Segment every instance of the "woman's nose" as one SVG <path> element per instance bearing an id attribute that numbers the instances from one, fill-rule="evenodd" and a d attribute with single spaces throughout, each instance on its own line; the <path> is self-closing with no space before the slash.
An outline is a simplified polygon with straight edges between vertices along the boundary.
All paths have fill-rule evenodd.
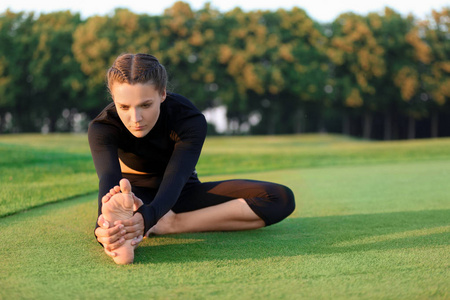
<path id="1" fill-rule="evenodd" d="M 131 121 L 135 123 L 139 123 L 142 119 L 142 116 L 139 110 L 137 109 L 133 111 L 131 115 Z"/>

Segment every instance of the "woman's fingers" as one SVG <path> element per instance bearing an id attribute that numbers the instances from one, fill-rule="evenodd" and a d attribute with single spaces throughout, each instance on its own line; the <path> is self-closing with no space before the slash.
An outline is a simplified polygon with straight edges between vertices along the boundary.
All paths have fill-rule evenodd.
<path id="1" fill-rule="evenodd" d="M 144 232 L 143 226 L 138 225 L 140 224 L 134 224 L 136 225 L 125 226 L 126 233 L 124 236 L 126 240 L 134 239 L 135 238 L 141 236 L 143 236 Z"/>
<path id="2" fill-rule="evenodd" d="M 132 246 L 136 246 L 141 242 L 143 241 L 143 236 L 141 235 L 137 237 L 132 240 L 131 243 Z"/>
<path id="3" fill-rule="evenodd" d="M 106 249 L 110 251 L 115 249 L 121 246 L 125 241 L 124 234 L 125 236 L 126 232 L 124 225 L 120 224 L 110 228 L 105 228 L 99 227 L 95 230 L 95 234 L 97 237 L 98 242 L 100 242 L 104 247 Z"/>
<path id="4" fill-rule="evenodd" d="M 125 242 L 125 238 L 122 237 L 117 241 L 113 243 L 102 244 L 104 245 L 105 252 L 106 251 L 112 251 L 118 248 L 124 244 Z"/>
<path id="5" fill-rule="evenodd" d="M 116 225 L 120 224 L 123 225 L 126 232 L 125 237 L 125 239 L 129 240 L 144 235 L 144 221 L 142 216 L 140 213 L 136 213 L 132 218 L 125 220 L 116 221 L 115 224 Z"/>
<path id="6" fill-rule="evenodd" d="M 143 235 L 143 230 L 138 230 L 131 232 L 127 232 L 124 236 L 125 239 L 128 240 L 132 240 L 138 237 Z"/>

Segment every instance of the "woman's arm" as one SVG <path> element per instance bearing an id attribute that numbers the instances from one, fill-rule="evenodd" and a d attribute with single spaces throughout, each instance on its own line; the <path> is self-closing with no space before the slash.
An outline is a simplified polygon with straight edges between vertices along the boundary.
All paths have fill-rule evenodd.
<path id="1" fill-rule="evenodd" d="M 175 204 L 178 199 L 183 188 L 189 178 L 192 174 L 199 158 L 206 135 L 206 121 L 203 115 L 199 114 L 190 118 L 182 120 L 179 124 L 175 124 L 174 134 L 176 134 L 176 140 L 173 153 L 168 164 L 164 174 L 163 179 L 153 202 L 148 205 L 144 205 L 139 208 L 137 212 L 141 213 L 143 217 L 145 225 L 145 233 L 156 224 L 158 220 L 168 212 Z"/>
<path id="2" fill-rule="evenodd" d="M 88 138 L 92 157 L 99 180 L 98 211 L 98 215 L 101 215 L 102 202 L 102 198 L 113 188 L 117 185 L 122 178 L 121 170 L 118 158 L 118 130 L 111 125 L 99 123 L 91 123 L 88 130 Z"/>
<path id="3" fill-rule="evenodd" d="M 96 225 L 95 234 L 99 243 L 103 245 L 107 253 L 111 255 L 111 251 L 119 247 L 125 240 L 124 235 L 126 232 L 124 229 L 124 224 L 120 224 L 114 225 L 105 223 L 101 215 L 102 203 L 102 199 L 109 194 L 112 189 L 116 186 L 122 177 L 117 151 L 117 140 L 118 130 L 111 125 L 99 123 L 91 123 L 88 130 L 88 138 L 92 156 L 97 174 L 99 179 L 98 208 L 98 217 Z"/>

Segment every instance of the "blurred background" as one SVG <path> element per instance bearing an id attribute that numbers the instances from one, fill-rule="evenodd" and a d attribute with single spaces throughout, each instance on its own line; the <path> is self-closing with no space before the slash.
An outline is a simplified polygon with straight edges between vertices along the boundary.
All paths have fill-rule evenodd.
<path id="1" fill-rule="evenodd" d="M 399 0 L 377 8 L 377 1 L 366 2 L 340 1 L 343 7 L 333 7 L 333 2 L 317 1 L 315 7 L 304 8 L 291 2 L 283 6 L 251 6 L 252 1 L 241 5 L 228 1 L 220 6 L 202 1 L 174 2 L 165 7 L 163 3 L 127 6 L 109 0 L 107 6 L 96 5 L 83 1 L 61 4 L 38 2 L 5 1 L 0 6 L 0 133 L 42 132 L 86 132 L 89 121 L 95 117 L 111 99 L 106 92 L 105 73 L 118 54 L 125 52 L 154 54 L 169 71 L 170 91 L 187 96 L 204 112 L 210 124 L 209 134 L 245 135 L 252 134 L 282 134 L 328 132 L 379 140 L 407 139 L 450 136 L 450 6 L 431 1 L 425 7 L 401 6 Z"/>

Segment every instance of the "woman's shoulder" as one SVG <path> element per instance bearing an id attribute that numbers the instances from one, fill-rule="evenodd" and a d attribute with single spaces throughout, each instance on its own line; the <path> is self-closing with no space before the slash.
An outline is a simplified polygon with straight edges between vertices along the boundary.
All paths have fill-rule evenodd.
<path id="1" fill-rule="evenodd" d="M 165 108 L 163 109 L 167 115 L 167 119 L 168 123 L 173 130 L 179 134 L 181 134 L 184 132 L 201 132 L 206 131 L 206 120 L 204 116 L 200 110 L 187 98 L 181 95 L 173 93 L 168 93 L 168 95 L 163 103 L 165 103 Z"/>
<path id="2" fill-rule="evenodd" d="M 91 133 L 98 132 L 96 133 L 103 132 L 109 134 L 113 132 L 118 133 L 122 130 L 122 124 L 116 110 L 114 103 L 109 103 L 90 123 L 88 129 L 88 134 Z"/>
<path id="3" fill-rule="evenodd" d="M 199 117 L 203 117 L 203 115 L 199 109 L 186 97 L 179 94 L 173 93 L 168 93 L 166 99 L 163 103 L 166 111 L 169 117 L 172 121 L 181 120 L 197 116 Z"/>
<path id="4" fill-rule="evenodd" d="M 112 102 L 106 106 L 91 122 L 91 124 L 107 124 L 120 126 L 121 122 L 116 109 L 114 102 Z"/>
<path id="5" fill-rule="evenodd" d="M 184 96 L 176 93 L 168 92 L 166 98 L 167 104 L 171 109 L 182 110 L 191 111 L 197 113 L 201 113 L 193 103 L 193 102 Z"/>

